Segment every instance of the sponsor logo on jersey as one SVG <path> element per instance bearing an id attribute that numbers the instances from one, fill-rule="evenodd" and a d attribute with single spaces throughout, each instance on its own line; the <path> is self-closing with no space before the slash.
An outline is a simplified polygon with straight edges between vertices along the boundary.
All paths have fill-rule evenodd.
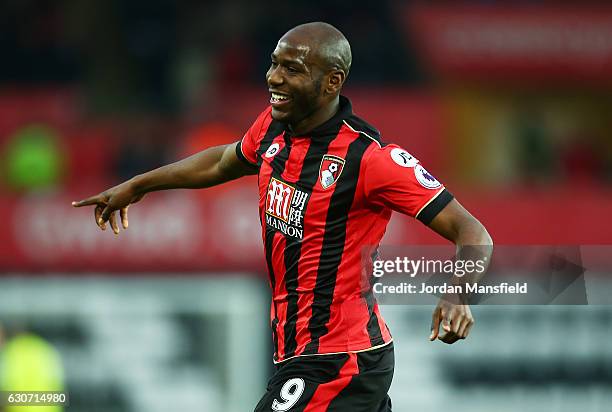
<path id="1" fill-rule="evenodd" d="M 273 143 L 267 150 L 265 153 L 265 157 L 268 158 L 270 158 L 277 154 L 279 152 L 280 146 L 278 143 Z"/>
<path id="2" fill-rule="evenodd" d="M 324 155 L 320 166 L 319 177 L 320 183 L 324 190 L 334 185 L 339 178 L 343 169 L 345 162 L 345 160 L 337 156 L 331 155 Z"/>
<path id="3" fill-rule="evenodd" d="M 399 148 L 395 148 L 391 150 L 390 155 L 393 161 L 400 166 L 405 168 L 414 167 L 418 164 L 419 161 L 409 153 L 403 149 Z"/>
<path id="4" fill-rule="evenodd" d="M 436 189 L 442 186 L 440 182 L 428 172 L 425 168 L 418 164 L 414 169 L 415 176 L 418 182 L 424 187 L 428 189 Z"/>
<path id="5" fill-rule="evenodd" d="M 301 239 L 303 236 L 303 226 L 304 210 L 308 194 L 286 183 L 272 177 L 268 186 L 265 211 L 266 211 L 266 224 L 274 228 L 287 235 Z"/>

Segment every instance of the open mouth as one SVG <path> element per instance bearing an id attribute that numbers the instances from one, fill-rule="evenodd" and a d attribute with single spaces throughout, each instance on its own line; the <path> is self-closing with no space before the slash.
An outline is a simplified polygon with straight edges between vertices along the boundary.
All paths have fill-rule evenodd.
<path id="1" fill-rule="evenodd" d="M 276 106 L 281 105 L 290 101 L 290 98 L 286 95 L 274 92 L 271 93 L 270 103 L 274 106 Z"/>

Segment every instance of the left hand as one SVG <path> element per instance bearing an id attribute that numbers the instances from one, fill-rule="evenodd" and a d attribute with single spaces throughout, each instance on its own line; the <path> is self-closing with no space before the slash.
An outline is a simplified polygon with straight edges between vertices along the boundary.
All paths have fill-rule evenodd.
<path id="1" fill-rule="evenodd" d="M 458 304 L 454 304 L 443 298 L 441 298 L 433 313 L 432 317 L 430 341 L 434 341 L 438 337 L 443 343 L 452 344 L 461 339 L 465 339 L 468 335 L 474 323 L 474 319 L 471 312 L 469 305 Z M 439 334 L 439 327 L 441 323 L 444 334 Z"/>

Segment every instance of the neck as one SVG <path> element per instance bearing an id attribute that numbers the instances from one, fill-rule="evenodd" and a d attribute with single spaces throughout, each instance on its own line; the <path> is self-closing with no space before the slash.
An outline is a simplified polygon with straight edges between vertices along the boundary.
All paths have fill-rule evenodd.
<path id="1" fill-rule="evenodd" d="M 327 104 L 316 111 L 309 116 L 294 125 L 290 125 L 292 132 L 296 135 L 304 135 L 316 128 L 330 119 L 339 111 L 339 95 L 338 95 Z"/>

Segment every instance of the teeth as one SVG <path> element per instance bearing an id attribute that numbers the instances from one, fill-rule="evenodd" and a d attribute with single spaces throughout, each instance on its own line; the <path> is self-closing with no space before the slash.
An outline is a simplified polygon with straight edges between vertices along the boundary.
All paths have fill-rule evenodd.
<path id="1" fill-rule="evenodd" d="M 286 96 L 275 93 L 272 93 L 272 97 L 273 99 L 278 101 L 281 100 L 287 100 L 287 98 Z"/>

